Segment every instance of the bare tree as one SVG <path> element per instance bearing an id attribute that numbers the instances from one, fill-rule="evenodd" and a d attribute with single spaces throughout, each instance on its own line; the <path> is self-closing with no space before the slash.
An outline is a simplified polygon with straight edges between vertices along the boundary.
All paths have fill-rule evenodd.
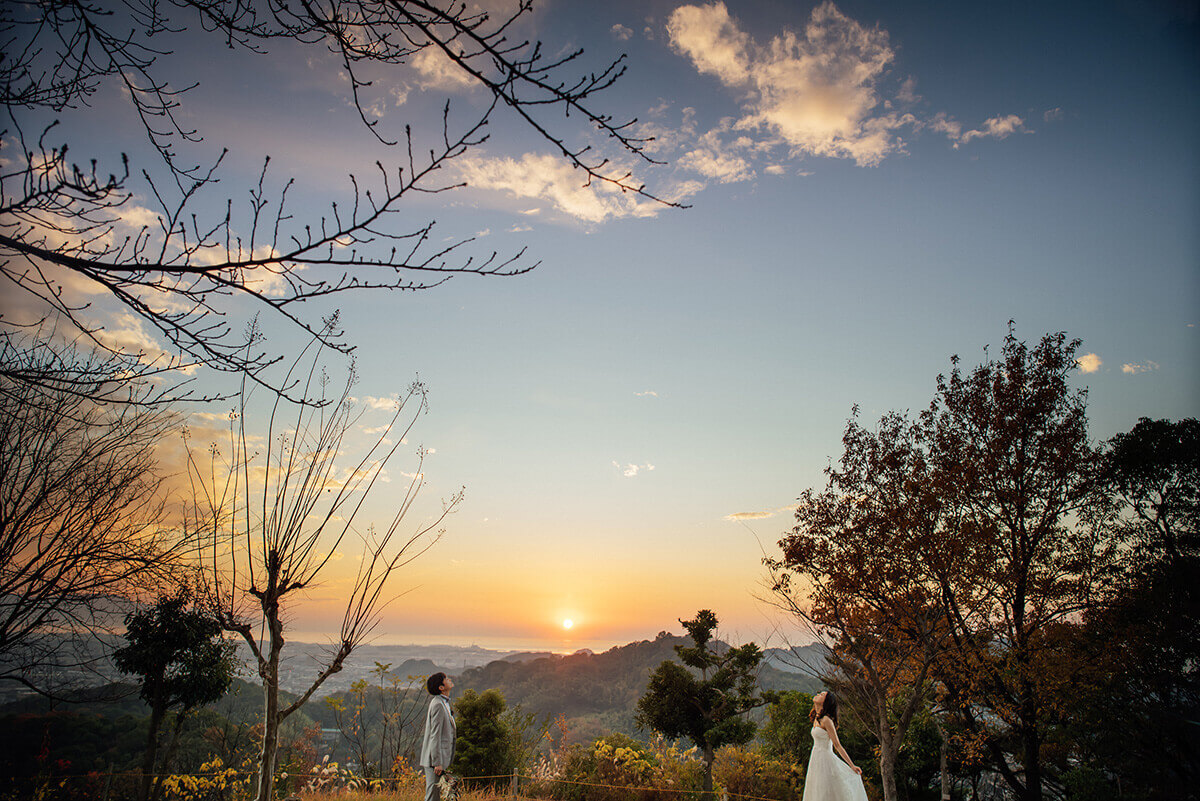
<path id="1" fill-rule="evenodd" d="M 436 286 L 455 274 L 516 275 L 536 267 L 521 250 L 509 256 L 466 253 L 470 238 L 434 245 L 433 221 L 406 227 L 394 224 L 402 200 L 460 186 L 443 172 L 453 160 L 486 141 L 485 128 L 498 106 L 506 109 L 580 172 L 582 184 L 596 182 L 667 205 L 589 145 L 568 145 L 566 121 L 571 114 L 633 161 L 651 162 L 629 126 L 594 108 L 595 97 L 624 74 L 623 56 L 599 71 L 573 77 L 580 50 L 548 57 L 540 43 L 508 39 L 519 18 L 532 9 L 526 0 L 500 18 L 470 11 L 465 2 L 422 2 L 418 0 L 337 0 L 261 3 L 254 0 L 39 0 L 0 8 L 0 91 L 8 117 L 3 146 L 20 148 L 0 171 L 0 273 L 17 293 L 32 295 L 100 345 L 151 363 L 153 371 L 200 363 L 265 381 L 263 370 L 278 359 L 250 346 L 226 320 L 230 297 L 249 298 L 303 329 L 327 348 L 349 353 L 337 332 L 301 314 L 302 302 L 360 289 L 420 290 Z M 350 204 L 333 203 L 321 219 L 295 220 L 287 201 L 293 179 L 272 190 L 266 158 L 244 215 L 227 198 L 214 213 L 203 210 L 227 150 L 201 166 L 188 155 L 202 136 L 182 122 L 186 89 L 158 77 L 172 41 L 185 35 L 210 36 L 214 48 L 234 48 L 268 57 L 274 44 L 334 53 L 349 81 L 354 106 L 370 138 L 398 149 L 389 166 L 377 161 L 370 182 L 350 175 Z M 448 101 L 441 116 L 440 136 L 426 152 L 409 125 L 391 135 L 367 112 L 373 77 L 419 57 L 440 59 L 490 96 L 490 102 L 460 125 L 452 125 Z M 51 140 L 59 117 L 89 114 L 88 99 L 110 82 L 126 92 L 156 159 L 136 169 L 127 158 L 108 175 L 94 162 L 82 168 L 68 159 L 68 146 Z M 158 357 L 115 347 L 64 288 L 70 278 L 108 295 L 150 324 L 167 347 Z M 135 191 L 153 199 L 156 222 L 140 225 L 130 212 Z M 10 327 L 27 322 L 9 314 L 0 321 Z M 273 389 L 287 394 L 295 388 L 276 384 Z"/>
<path id="2" fill-rule="evenodd" d="M 62 363 L 78 365 L 90 376 L 108 376 L 96 389 L 102 397 L 108 384 L 136 400 L 153 389 L 138 390 L 125 381 L 122 363 L 44 341 L 21 347 L 0 341 L 0 486 L 0 677 L 46 693 L 67 668 L 85 668 L 88 658 L 77 659 L 70 647 L 74 635 L 98 635 L 108 627 L 122 600 L 154 591 L 185 553 L 186 542 L 164 524 L 164 499 L 154 457 L 155 443 L 174 423 L 165 411 L 134 404 L 106 404 L 84 394 L 69 377 L 57 382 L 46 378 Z M 43 376 L 38 385 L 11 378 L 13 373 Z"/>
<path id="3" fill-rule="evenodd" d="M 361 536 L 362 555 L 346 604 L 338 640 L 321 672 L 293 704 L 279 705 L 279 665 L 285 642 L 285 611 L 317 582 L 346 539 L 357 537 L 353 522 L 367 496 L 381 479 L 382 471 L 426 408 L 425 387 L 417 381 L 399 401 L 389 424 L 367 453 L 346 468 L 338 464 L 343 438 L 359 418 L 352 397 L 353 373 L 339 394 L 326 398 L 329 382 L 313 355 L 299 387 L 319 403 L 290 405 L 275 395 L 267 431 L 267 446 L 256 454 L 247 428 L 249 389 L 245 384 L 238 414 L 231 415 L 230 456 L 222 461 L 216 448 L 207 468 L 193 454 L 189 457 L 195 500 L 189 525 L 202 539 L 202 570 L 222 625 L 248 643 L 264 690 L 263 744 L 257 795 L 259 801 L 271 798 L 280 724 L 304 705 L 328 677 L 340 670 L 349 654 L 371 634 L 388 600 L 387 585 L 396 572 L 438 540 L 440 525 L 462 500 L 462 491 L 442 503 L 440 511 L 403 534 L 400 529 L 425 481 L 421 466 L 423 451 L 388 525 Z"/>

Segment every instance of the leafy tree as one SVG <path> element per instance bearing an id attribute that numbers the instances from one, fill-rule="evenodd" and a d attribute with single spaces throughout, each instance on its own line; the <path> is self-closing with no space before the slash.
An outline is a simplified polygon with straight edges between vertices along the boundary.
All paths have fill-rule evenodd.
<path id="1" fill-rule="evenodd" d="M 793 531 L 781 541 L 782 559 L 767 561 L 774 572 L 775 599 L 830 640 L 835 672 L 830 681 L 841 682 L 852 705 L 873 726 L 880 744 L 880 774 L 886 798 L 898 798 L 895 776 L 906 730 L 937 688 L 937 700 L 967 752 L 983 757 L 1020 800 L 1041 801 L 1047 772 L 1060 759 L 1042 749 L 1060 736 L 1073 688 L 1094 667 L 1079 649 L 1079 618 L 1100 599 L 1116 565 L 1118 540 L 1100 484 L 1101 461 L 1087 434 L 1086 392 L 1069 386 L 1079 342 L 1052 333 L 1030 348 L 1010 328 L 1000 355 L 965 373 L 954 356 L 950 376 L 939 376 L 934 401 L 916 420 L 894 412 L 884 416 L 875 431 L 866 430 L 852 417 L 847 426 L 842 459 L 829 469 L 826 490 L 802 494 Z"/>
<path id="2" fill-rule="evenodd" d="M 705 767 L 704 790 L 710 797 L 713 789 L 712 768 L 716 749 L 724 745 L 743 745 L 753 738 L 756 725 L 745 717 L 745 713 L 767 702 L 756 695 L 757 679 L 756 672 L 763 655 L 755 643 L 719 649 L 712 637 L 719 621 L 711 610 L 700 610 L 694 619 L 681 622 L 691 638 L 692 646 L 677 645 L 675 649 L 682 664 L 665 660 L 651 675 L 646 691 L 637 704 L 639 726 L 651 729 L 671 738 L 687 737 L 701 750 Z"/>
<path id="3" fill-rule="evenodd" d="M 548 715 L 539 719 L 535 712 L 526 711 L 518 705 L 507 709 L 502 717 L 502 722 L 509 734 L 510 760 L 513 769 L 523 774 L 531 773 L 535 758 L 540 750 L 549 743 L 552 723 Z"/>
<path id="4" fill-rule="evenodd" d="M 323 699 L 323 703 L 333 716 L 335 724 L 344 742 L 348 744 L 349 754 L 357 763 L 357 774 L 366 777 L 377 775 L 372 767 L 369 755 L 372 750 L 369 739 L 370 735 L 366 719 L 367 715 L 367 699 L 369 684 L 365 679 L 359 679 L 351 684 L 347 692 L 336 696 L 330 696 Z"/>
<path id="5" fill-rule="evenodd" d="M 1060 333 L 1046 335 L 1033 348 L 1016 338 L 1011 326 L 999 356 L 963 373 L 955 356 L 950 376 L 938 376 L 936 397 L 921 417 L 934 494 L 945 506 L 940 527 L 949 558 L 930 562 L 929 577 L 939 589 L 950 637 L 938 670 L 948 704 L 964 728 L 990 756 L 990 765 L 1022 801 L 1042 801 L 1048 764 L 1042 748 L 1063 719 L 1063 700 L 1069 697 L 1078 670 L 1087 667 L 1063 646 L 1078 634 L 1076 619 L 1093 602 L 1099 581 L 1110 569 L 1116 556 L 1110 530 L 1097 510 L 1100 461 L 1087 433 L 1086 392 L 1069 386 L 1079 344 Z"/>
<path id="6" fill-rule="evenodd" d="M 451 771 L 465 777 L 494 777 L 492 782 L 501 781 L 494 778 L 510 775 L 513 765 L 513 751 L 510 731 L 503 720 L 506 704 L 504 697 L 497 690 L 489 690 L 479 693 L 467 689 L 455 702 L 457 735 L 454 760 L 451 767 Z"/>
<path id="7" fill-rule="evenodd" d="M 229 688 L 236 666 L 233 645 L 223 639 L 220 623 L 208 614 L 191 606 L 191 594 L 185 590 L 171 597 L 160 597 L 152 607 L 131 612 L 126 618 L 126 645 L 114 652 L 113 661 L 118 669 L 139 679 L 141 696 L 151 708 L 138 801 L 158 795 L 159 783 L 151 777 L 165 772 L 171 762 L 185 718 L 194 708 L 219 700 Z M 168 710 L 178 708 L 170 744 L 160 765 L 157 760 L 160 727 Z"/>
<path id="8" fill-rule="evenodd" d="M 1194 418 L 1177 422 L 1142 419 L 1129 431 L 1110 439 L 1104 454 L 1104 483 L 1119 513 L 1117 525 L 1128 551 L 1106 602 L 1089 611 L 1084 617 L 1086 640 L 1079 658 L 1094 666 L 1086 682 L 1077 683 L 1072 694 L 1070 737 L 1079 750 L 1079 765 L 1070 778 L 1076 794 L 1084 798 L 1083 787 L 1104 783 L 1104 792 L 1138 794 L 1150 799 L 1200 797 L 1200 659 L 1200 594 L 1195 577 L 1200 574 L 1200 426 Z M 1154 733 L 1150 736 L 1130 736 L 1130 732 Z"/>
<path id="9" fill-rule="evenodd" d="M 760 732 L 764 748 L 768 755 L 799 765 L 806 765 L 812 748 L 811 723 L 808 714 L 813 702 L 811 694 L 797 691 L 788 691 L 777 694 L 766 708 L 766 720 Z"/>
<path id="10" fill-rule="evenodd" d="M 1177 422 L 1141 418 L 1130 432 L 1116 435 L 1109 443 L 1104 456 L 1104 479 L 1107 487 L 1132 515 L 1125 520 L 1124 533 L 1140 554 L 1155 561 L 1173 560 L 1200 552 L 1200 465 L 1200 421 L 1190 418 Z"/>
<path id="11" fill-rule="evenodd" d="M 874 432 L 858 424 L 856 408 L 843 436 L 844 452 L 839 462 L 826 468 L 827 486 L 820 494 L 806 489 L 795 512 L 796 527 L 779 542 L 783 557 L 765 560 L 771 574 L 771 601 L 831 645 L 823 678 L 868 723 L 879 746 L 877 761 L 885 800 L 897 800 L 896 763 L 914 715 L 924 706 L 931 692 L 930 672 L 941 653 L 946 633 L 940 586 L 930 579 L 930 566 L 955 552 L 945 538 L 943 505 L 930 478 L 930 466 L 921 445 L 921 427 L 895 412 L 884 417 Z M 953 583 L 959 581 L 954 571 L 938 571 Z"/>

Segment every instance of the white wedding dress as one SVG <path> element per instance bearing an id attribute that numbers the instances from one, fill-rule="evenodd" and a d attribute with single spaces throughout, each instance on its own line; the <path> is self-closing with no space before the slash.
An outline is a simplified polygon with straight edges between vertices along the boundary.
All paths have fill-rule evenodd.
<path id="1" fill-rule="evenodd" d="M 819 726 L 813 726 L 811 733 L 814 741 L 803 789 L 803 801 L 867 801 L 867 796 L 860 776 L 834 753 L 831 739 L 828 733 Z"/>

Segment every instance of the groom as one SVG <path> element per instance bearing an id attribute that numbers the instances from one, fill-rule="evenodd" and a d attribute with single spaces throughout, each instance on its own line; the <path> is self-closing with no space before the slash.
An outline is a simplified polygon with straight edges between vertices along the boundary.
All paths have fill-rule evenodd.
<path id="1" fill-rule="evenodd" d="M 456 727 L 450 703 L 449 692 L 453 687 L 453 682 L 445 673 L 439 672 L 430 676 L 427 681 L 427 690 L 432 697 L 428 708 L 419 763 L 423 767 L 426 781 L 425 801 L 440 801 L 438 785 L 439 778 L 449 766 L 453 758 L 456 733 Z"/>

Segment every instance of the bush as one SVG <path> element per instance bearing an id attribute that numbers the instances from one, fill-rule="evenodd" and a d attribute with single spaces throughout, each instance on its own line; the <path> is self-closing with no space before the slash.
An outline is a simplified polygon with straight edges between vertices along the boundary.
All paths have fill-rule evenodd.
<path id="1" fill-rule="evenodd" d="M 719 786 L 731 794 L 777 799 L 781 801 L 795 801 L 801 797 L 804 776 L 802 768 L 767 756 L 757 751 L 734 746 L 728 746 L 717 751 L 714 766 L 714 786 Z"/>
<path id="2" fill-rule="evenodd" d="M 482 777 L 502 777 L 488 780 L 493 784 L 498 784 L 512 774 L 514 754 L 510 731 L 501 717 L 506 709 L 505 699 L 499 691 L 490 689 L 480 694 L 472 690 L 465 691 L 455 703 L 457 723 L 457 734 L 454 759 L 449 771 L 465 778 Z"/>

